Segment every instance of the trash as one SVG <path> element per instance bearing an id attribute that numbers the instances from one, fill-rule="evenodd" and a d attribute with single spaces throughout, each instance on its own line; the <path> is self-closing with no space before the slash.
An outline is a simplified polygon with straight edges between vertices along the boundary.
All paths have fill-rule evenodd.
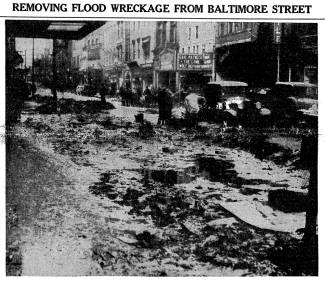
<path id="1" fill-rule="evenodd" d="M 151 234 L 151 233 L 147 231 L 143 231 L 143 232 L 136 235 L 136 237 L 138 241 L 139 246 L 146 248 L 152 248 L 159 247 L 161 246 L 161 242 L 156 236 Z"/>
<path id="2" fill-rule="evenodd" d="M 136 114 L 135 117 L 135 122 L 139 123 L 143 123 L 144 121 L 144 114 L 142 113 L 138 113 L 140 114 Z"/>

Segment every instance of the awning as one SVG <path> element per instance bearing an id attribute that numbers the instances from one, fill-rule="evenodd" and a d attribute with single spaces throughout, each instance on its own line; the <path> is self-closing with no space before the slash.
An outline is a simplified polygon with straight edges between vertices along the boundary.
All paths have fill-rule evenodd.
<path id="1" fill-rule="evenodd" d="M 106 23 L 103 21 L 61 21 L 35 20 L 6 20 L 6 35 L 8 36 L 30 38 L 58 39 L 71 40 L 79 40 L 100 27 Z"/>

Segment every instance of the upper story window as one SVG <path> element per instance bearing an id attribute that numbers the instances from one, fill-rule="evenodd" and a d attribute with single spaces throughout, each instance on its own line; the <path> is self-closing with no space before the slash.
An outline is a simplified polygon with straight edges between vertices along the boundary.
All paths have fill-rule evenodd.
<path id="1" fill-rule="evenodd" d="M 199 33 L 199 26 L 196 26 L 195 29 L 196 39 L 198 39 Z"/>
<path id="2" fill-rule="evenodd" d="M 159 22 L 158 25 L 157 29 L 157 33 L 156 38 L 157 46 L 163 45 L 166 41 L 166 22 Z"/>
<path id="3" fill-rule="evenodd" d="M 234 25 L 234 32 L 240 32 L 242 29 L 242 23 L 238 22 L 237 21 Z"/>
<path id="4" fill-rule="evenodd" d="M 132 53 L 133 55 L 132 56 L 134 60 L 136 55 L 135 44 L 135 40 L 132 40 Z"/>
<path id="5" fill-rule="evenodd" d="M 188 40 L 191 40 L 191 28 L 189 28 L 188 31 Z"/>
<path id="6" fill-rule="evenodd" d="M 140 38 L 138 38 L 137 41 L 137 48 L 138 56 L 138 60 L 140 57 L 140 52 L 141 54 L 140 49 Z"/>
<path id="7" fill-rule="evenodd" d="M 143 42 L 142 46 L 143 50 L 143 54 L 144 60 L 148 59 L 150 56 L 150 39 L 148 40 L 144 42 Z"/>
<path id="8" fill-rule="evenodd" d="M 228 24 L 228 33 L 232 33 L 233 31 L 233 23 L 231 22 L 229 23 Z"/>
<path id="9" fill-rule="evenodd" d="M 171 42 L 175 43 L 177 40 L 177 23 L 175 22 L 171 22 L 170 25 L 170 42 Z"/>
<path id="10" fill-rule="evenodd" d="M 246 30 L 250 28 L 250 23 L 246 22 L 244 22 L 243 25 L 243 30 Z"/>

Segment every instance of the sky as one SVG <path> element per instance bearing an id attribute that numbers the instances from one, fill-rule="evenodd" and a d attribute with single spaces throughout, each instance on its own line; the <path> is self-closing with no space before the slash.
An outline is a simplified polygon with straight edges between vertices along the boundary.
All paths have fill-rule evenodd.
<path id="1" fill-rule="evenodd" d="M 26 52 L 26 65 L 27 67 L 32 65 L 32 57 L 33 39 L 31 38 L 16 38 L 16 49 L 22 56 L 24 60 L 24 65 L 25 63 L 25 50 Z M 50 48 L 52 51 L 52 40 L 46 39 L 34 39 L 34 57 L 35 59 L 39 57 L 40 57 L 40 55 L 44 53 L 44 50 Z"/>

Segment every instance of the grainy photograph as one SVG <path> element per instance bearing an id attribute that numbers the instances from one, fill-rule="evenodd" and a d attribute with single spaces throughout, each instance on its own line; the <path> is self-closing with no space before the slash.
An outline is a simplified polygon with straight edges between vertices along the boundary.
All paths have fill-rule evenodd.
<path id="1" fill-rule="evenodd" d="M 318 24 L 290 22 L 142 21 L 5 20 L 6 54 L 5 74 L 6 120 L 6 276 L 305 276 L 318 276 L 317 183 L 318 126 Z"/>

